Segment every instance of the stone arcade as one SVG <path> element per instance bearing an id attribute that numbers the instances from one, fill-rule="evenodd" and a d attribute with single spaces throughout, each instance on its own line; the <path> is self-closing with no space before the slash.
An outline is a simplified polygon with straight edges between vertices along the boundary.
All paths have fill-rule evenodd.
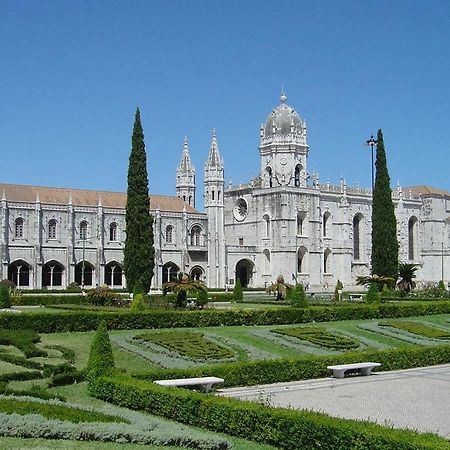
<path id="1" fill-rule="evenodd" d="M 224 164 L 220 155 L 215 131 L 204 170 L 204 213 L 195 209 L 196 186 L 195 171 L 189 155 L 188 143 L 185 138 L 181 161 L 176 173 L 176 197 L 151 195 L 151 211 L 154 216 L 156 265 L 152 284 L 155 289 L 177 272 L 182 271 L 204 281 L 211 288 L 232 285 L 238 277 L 244 286 L 263 287 L 274 281 L 282 273 L 287 281 L 308 283 L 313 288 L 333 288 L 338 278 L 348 287 L 354 286 L 357 275 L 369 274 L 371 243 L 371 190 L 347 186 L 343 178 L 338 186 L 319 182 L 318 176 L 310 173 L 307 168 L 309 151 L 306 122 L 286 103 L 287 97 L 282 93 L 280 104 L 273 110 L 260 130 L 260 175 L 245 185 L 224 187 Z M 61 288 L 73 282 L 91 287 L 105 283 L 113 287 L 125 286 L 122 267 L 125 232 L 126 194 L 72 189 L 0 184 L 0 279 L 9 278 L 21 288 Z M 417 280 L 422 281 L 436 281 L 450 277 L 450 193 L 426 186 L 418 186 L 404 189 L 398 186 L 393 195 L 397 218 L 401 260 L 421 264 Z"/>

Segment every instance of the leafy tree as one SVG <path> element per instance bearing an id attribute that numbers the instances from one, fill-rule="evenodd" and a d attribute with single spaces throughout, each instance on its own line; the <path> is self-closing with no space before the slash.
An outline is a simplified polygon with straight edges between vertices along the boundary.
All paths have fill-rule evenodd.
<path id="1" fill-rule="evenodd" d="M 99 325 L 93 339 L 90 350 L 86 371 L 88 379 L 92 379 L 108 373 L 114 368 L 114 361 L 111 344 L 107 329 L 106 324 L 103 320 Z"/>
<path id="2" fill-rule="evenodd" d="M 243 299 L 243 292 L 240 280 L 240 278 L 237 278 L 236 281 L 233 291 L 233 298 L 235 302 L 241 302 Z"/>
<path id="3" fill-rule="evenodd" d="M 273 284 L 269 286 L 266 290 L 268 292 L 275 292 L 276 294 L 276 299 L 279 300 L 283 300 L 285 299 L 288 292 L 293 286 L 287 283 L 285 283 L 283 275 L 280 274 L 277 278 L 276 283 Z"/>
<path id="4" fill-rule="evenodd" d="M 207 291 L 206 285 L 200 281 L 194 281 L 185 273 L 180 272 L 176 281 L 172 281 L 163 283 L 163 292 L 174 292 L 177 296 L 176 303 L 176 307 L 179 308 L 186 307 L 187 301 L 187 296 L 188 292 L 197 293 L 201 290 Z"/>
<path id="5" fill-rule="evenodd" d="M 196 304 L 198 308 L 203 309 L 203 308 L 208 302 L 208 292 L 205 290 L 198 290 L 196 297 Z"/>
<path id="6" fill-rule="evenodd" d="M 295 285 L 295 287 L 288 289 L 288 293 L 287 297 L 289 301 L 289 302 L 293 307 L 304 308 L 308 307 L 308 303 L 305 291 L 303 284 L 300 283 Z"/>
<path id="7" fill-rule="evenodd" d="M 126 214 L 126 237 L 124 251 L 124 270 L 126 278 L 128 292 L 134 292 L 135 284 L 145 292 L 149 292 L 154 269 L 154 252 L 153 219 L 150 213 L 150 202 L 148 190 L 148 178 L 144 136 L 141 124 L 139 107 L 136 112 L 132 140 L 132 146 L 129 160 Z"/>
<path id="8" fill-rule="evenodd" d="M 371 256 L 372 268 L 372 274 L 397 279 L 398 271 L 398 251 L 399 247 L 397 237 L 397 225 L 391 191 L 382 131 L 379 129 L 377 137 L 376 164 L 376 174 L 372 205 L 372 252 Z"/>
<path id="9" fill-rule="evenodd" d="M 416 286 L 414 279 L 416 276 L 415 272 L 421 267 L 417 264 L 400 262 L 398 268 L 398 273 L 400 279 L 397 284 L 398 289 L 402 290 L 406 292 L 409 292 L 415 288 Z"/>

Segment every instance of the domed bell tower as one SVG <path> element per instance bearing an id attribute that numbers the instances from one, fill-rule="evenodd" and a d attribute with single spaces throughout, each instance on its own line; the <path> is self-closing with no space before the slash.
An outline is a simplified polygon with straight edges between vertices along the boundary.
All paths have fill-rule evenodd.
<path id="1" fill-rule="evenodd" d="M 300 187 L 306 187 L 307 171 L 307 158 L 309 150 L 307 143 L 307 130 L 306 123 L 293 108 L 286 104 L 287 98 L 283 91 L 280 98 L 280 105 L 273 110 L 260 130 L 260 143 L 261 177 L 263 187 L 268 188 L 281 186 Z"/>

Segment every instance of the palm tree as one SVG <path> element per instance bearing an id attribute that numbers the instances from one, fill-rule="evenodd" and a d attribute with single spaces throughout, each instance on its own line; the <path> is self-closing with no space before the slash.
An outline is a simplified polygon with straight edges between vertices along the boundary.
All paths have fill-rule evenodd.
<path id="1" fill-rule="evenodd" d="M 383 285 L 390 286 L 394 285 L 396 280 L 394 278 L 386 276 L 380 276 L 376 274 L 372 274 L 374 275 L 364 276 L 358 276 L 356 280 L 356 284 L 362 286 L 369 286 L 372 284 L 376 284 L 379 288 L 380 293 L 383 289 Z"/>
<path id="2" fill-rule="evenodd" d="M 284 278 L 282 274 L 277 277 L 276 283 L 273 284 L 269 286 L 266 290 L 268 292 L 276 292 L 276 299 L 279 300 L 285 299 L 286 297 L 287 290 L 292 288 L 293 286 L 284 282 Z"/>
<path id="3" fill-rule="evenodd" d="M 397 284 L 397 288 L 406 292 L 409 292 L 415 288 L 416 286 L 414 279 L 416 276 L 415 272 L 421 267 L 417 264 L 400 262 L 398 267 L 399 277 L 400 279 Z"/>
<path id="4" fill-rule="evenodd" d="M 188 274 L 179 272 L 177 280 L 163 283 L 163 293 L 172 292 L 177 293 L 176 306 L 177 308 L 181 308 L 186 306 L 187 302 L 187 295 L 189 291 L 195 293 L 201 291 L 207 291 L 206 285 L 200 281 L 195 281 L 190 278 Z"/>

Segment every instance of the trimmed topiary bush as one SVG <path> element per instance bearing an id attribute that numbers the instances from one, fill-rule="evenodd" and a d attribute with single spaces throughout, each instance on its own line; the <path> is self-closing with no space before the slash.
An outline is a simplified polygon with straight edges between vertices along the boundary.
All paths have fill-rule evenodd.
<path id="1" fill-rule="evenodd" d="M 381 295 L 379 291 L 378 286 L 376 283 L 371 283 L 367 292 L 365 296 L 365 299 L 366 303 L 371 304 L 379 304 L 381 301 Z"/>
<path id="2" fill-rule="evenodd" d="M 130 306 L 131 310 L 135 312 L 140 311 L 146 310 L 149 306 L 147 301 L 142 293 L 139 293 L 134 295 L 133 300 Z"/>
<path id="3" fill-rule="evenodd" d="M 236 302 L 241 302 L 243 299 L 243 292 L 240 280 L 241 279 L 237 278 L 236 281 L 233 291 L 233 300 Z"/>
<path id="4" fill-rule="evenodd" d="M 92 379 L 99 376 L 110 373 L 114 366 L 114 361 L 111 344 L 107 330 L 106 323 L 102 320 L 97 330 L 92 342 L 88 361 L 86 371 L 87 378 Z"/>
<path id="5" fill-rule="evenodd" d="M 295 284 L 297 285 L 293 288 L 288 290 L 288 294 L 287 299 L 291 305 L 292 306 L 296 308 L 304 308 L 308 307 L 308 303 L 306 295 L 303 284 L 299 283 L 301 284 Z"/>
<path id="6" fill-rule="evenodd" d="M 9 308 L 11 307 L 10 291 L 8 286 L 4 285 L 5 284 L 0 284 L 0 309 Z"/>

